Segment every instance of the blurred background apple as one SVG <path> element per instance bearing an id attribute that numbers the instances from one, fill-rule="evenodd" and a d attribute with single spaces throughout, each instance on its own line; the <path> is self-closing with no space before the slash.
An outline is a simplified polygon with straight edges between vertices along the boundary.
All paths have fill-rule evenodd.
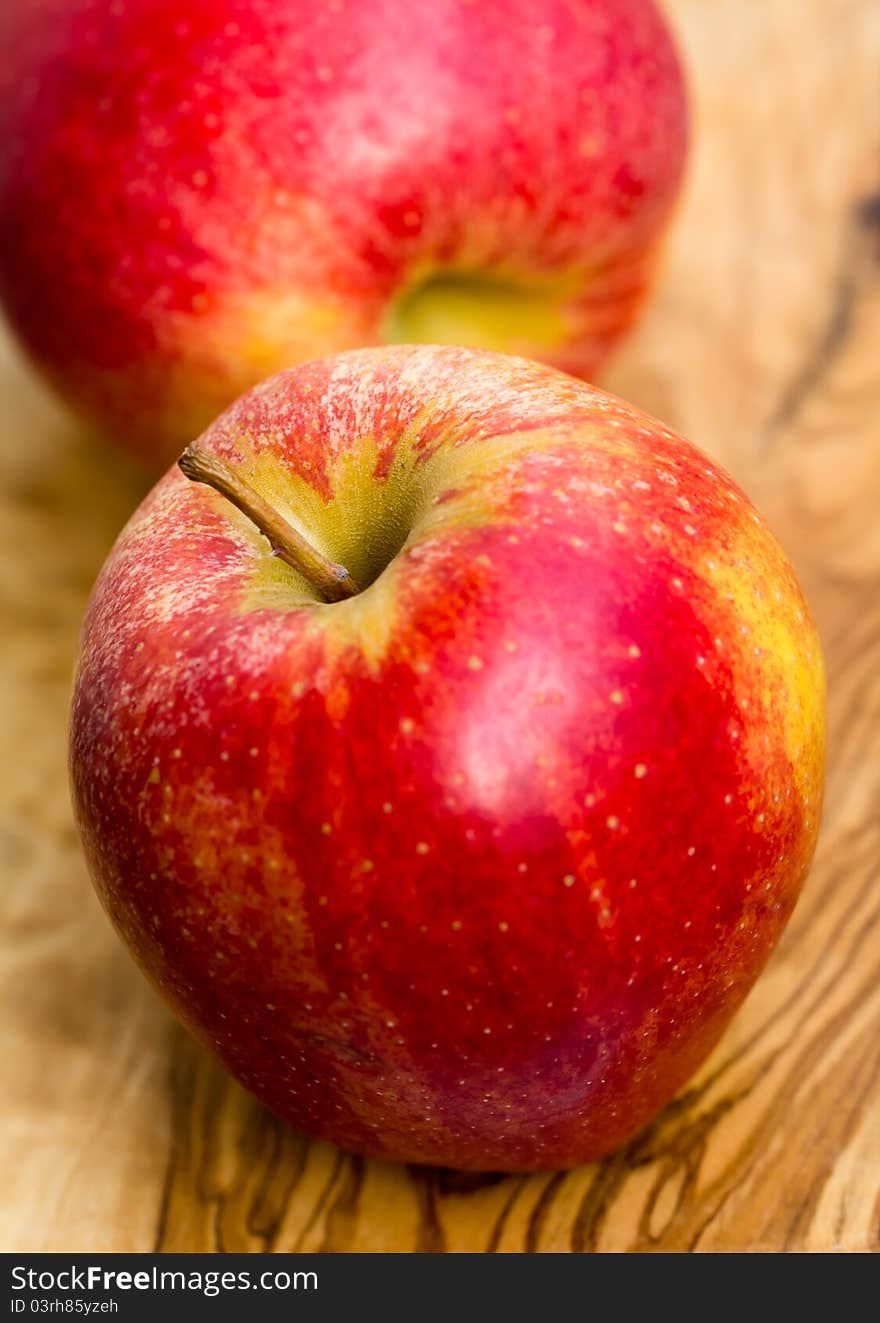
<path id="1" fill-rule="evenodd" d="M 590 376 L 637 313 L 680 181 L 685 151 L 686 111 L 681 72 L 667 27 L 651 0 L 430 0 L 327 0 L 45 0 L 6 6 L 0 24 L 5 59 L 0 78 L 0 291 L 19 338 L 66 398 L 154 467 L 166 462 L 244 388 L 277 369 L 328 351 L 387 341 L 454 342 L 524 353 Z"/>

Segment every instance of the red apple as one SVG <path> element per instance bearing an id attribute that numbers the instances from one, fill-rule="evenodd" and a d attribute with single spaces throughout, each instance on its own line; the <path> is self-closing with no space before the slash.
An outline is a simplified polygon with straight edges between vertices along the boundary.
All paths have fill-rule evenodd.
<path id="1" fill-rule="evenodd" d="M 67 398 L 148 461 L 166 463 L 237 394 L 272 371 L 332 351 L 397 340 L 464 343 L 528 354 L 589 377 L 637 312 L 680 181 L 687 130 L 682 78 L 669 32 L 651 0 L 191 0 L 20 0 L 2 8 L 0 83 L 0 292 L 22 341 Z"/>
<path id="2" fill-rule="evenodd" d="M 637 410 L 557 371 L 511 357 L 448 347 L 398 347 L 345 354 L 282 373 L 237 401 L 204 436 L 201 448 L 245 481 L 324 558 L 346 567 L 362 592 L 329 605 L 226 498 L 171 469 L 132 518 L 98 579 L 85 624 L 72 719 L 72 771 L 78 820 L 98 893 L 139 963 L 189 1026 L 260 1099 L 301 1128 L 370 1155 L 478 1169 L 560 1168 L 607 1153 L 644 1125 L 709 1052 L 762 968 L 788 919 L 813 853 L 823 788 L 824 692 L 820 646 L 803 596 L 779 545 L 734 483 L 695 448 Z"/>

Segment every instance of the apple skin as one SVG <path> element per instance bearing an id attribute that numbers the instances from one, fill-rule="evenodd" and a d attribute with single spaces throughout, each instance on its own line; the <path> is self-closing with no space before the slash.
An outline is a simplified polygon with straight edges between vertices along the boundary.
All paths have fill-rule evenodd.
<path id="1" fill-rule="evenodd" d="M 32 0 L 2 7 L 0 45 L 9 54 L 0 71 L 0 294 L 22 343 L 68 400 L 159 470 L 233 398 L 269 373 L 321 354 L 390 341 L 465 343 L 532 356 L 589 378 L 637 313 L 681 179 L 686 143 L 686 106 L 681 71 L 667 27 L 651 0 L 430 0 L 328 0 L 149 0 Z"/>
<path id="2" fill-rule="evenodd" d="M 131 519 L 100 574 L 86 618 L 73 705 L 71 759 L 76 813 L 98 894 L 141 966 L 196 1035 L 267 1105 L 302 1129 L 368 1155 L 473 1169 L 563 1168 L 610 1152 L 648 1121 L 705 1058 L 763 967 L 791 912 L 815 847 L 824 775 L 824 685 L 820 643 L 793 572 L 767 527 L 732 481 L 700 452 L 647 415 L 569 376 L 522 359 L 450 347 L 388 347 L 315 361 L 277 376 L 237 401 L 205 434 L 203 445 L 232 464 L 318 547 L 369 587 L 348 601 L 326 606 L 225 499 L 170 470 Z"/>

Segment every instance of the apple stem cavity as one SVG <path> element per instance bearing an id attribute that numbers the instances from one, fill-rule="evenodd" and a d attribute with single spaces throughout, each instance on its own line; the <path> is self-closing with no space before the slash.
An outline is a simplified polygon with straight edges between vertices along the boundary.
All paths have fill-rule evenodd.
<path id="1" fill-rule="evenodd" d="M 322 596 L 325 602 L 338 602 L 354 596 L 361 591 L 345 567 L 333 562 L 314 547 L 239 474 L 224 461 L 195 442 L 185 449 L 177 465 L 189 480 L 208 485 L 225 497 L 253 522 L 270 544 L 274 554 L 304 577 Z"/>

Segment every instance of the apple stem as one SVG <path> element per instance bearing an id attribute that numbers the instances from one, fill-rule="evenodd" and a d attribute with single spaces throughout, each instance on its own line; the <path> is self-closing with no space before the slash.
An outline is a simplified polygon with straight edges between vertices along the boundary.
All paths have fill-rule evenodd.
<path id="1" fill-rule="evenodd" d="M 275 555 L 302 575 L 319 591 L 326 602 L 336 602 L 355 596 L 360 590 L 345 567 L 331 561 L 314 547 L 242 477 L 220 458 L 210 453 L 197 443 L 191 443 L 178 460 L 178 466 L 189 480 L 206 484 L 224 496 L 252 521 L 269 542 Z"/>

